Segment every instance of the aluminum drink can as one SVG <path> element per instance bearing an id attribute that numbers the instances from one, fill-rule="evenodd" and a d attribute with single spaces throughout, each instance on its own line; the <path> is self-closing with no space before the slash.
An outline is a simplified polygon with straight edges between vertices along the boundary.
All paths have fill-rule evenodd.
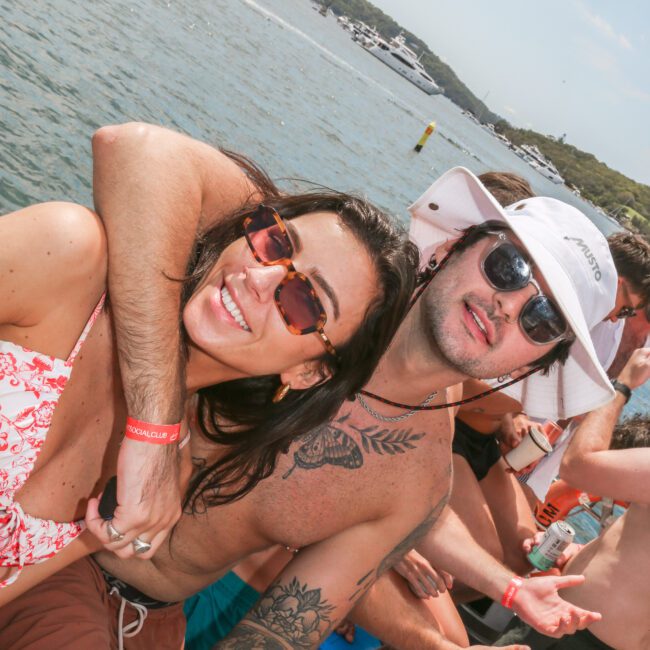
<path id="1" fill-rule="evenodd" d="M 553 523 L 548 527 L 539 545 L 533 548 L 527 557 L 530 563 L 539 570 L 546 571 L 552 568 L 564 549 L 573 541 L 575 535 L 575 531 L 569 524 L 561 520 Z"/>

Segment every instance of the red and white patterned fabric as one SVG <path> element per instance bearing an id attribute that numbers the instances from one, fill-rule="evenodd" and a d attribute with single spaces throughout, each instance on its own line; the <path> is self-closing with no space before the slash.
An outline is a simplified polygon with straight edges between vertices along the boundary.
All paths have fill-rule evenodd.
<path id="1" fill-rule="evenodd" d="M 35 564 L 51 557 L 77 537 L 83 529 L 83 521 L 57 522 L 35 518 L 24 512 L 14 498 L 16 493 L 26 482 L 32 470 L 50 427 L 55 408 L 71 374 L 73 363 L 92 326 L 103 307 L 105 296 L 102 296 L 69 357 L 65 360 L 29 350 L 12 342 L 0 341 L 0 566 L 16 568 L 7 579 L 0 581 L 0 588 L 15 581 L 24 565 Z"/>

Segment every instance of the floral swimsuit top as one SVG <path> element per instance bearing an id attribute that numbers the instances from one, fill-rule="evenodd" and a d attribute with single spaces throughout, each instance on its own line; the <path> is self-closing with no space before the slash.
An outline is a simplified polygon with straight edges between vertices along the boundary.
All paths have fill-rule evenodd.
<path id="1" fill-rule="evenodd" d="M 57 403 L 70 377 L 74 360 L 104 304 L 105 295 L 103 295 L 83 330 L 69 357 L 65 360 L 29 350 L 12 342 L 0 341 L 0 566 L 16 568 L 9 577 L 0 582 L 2 588 L 16 580 L 23 566 L 41 562 L 53 556 L 78 536 L 83 530 L 83 521 L 61 523 L 36 518 L 26 514 L 14 499 L 15 494 L 26 482 L 34 466 L 49 429 Z"/>

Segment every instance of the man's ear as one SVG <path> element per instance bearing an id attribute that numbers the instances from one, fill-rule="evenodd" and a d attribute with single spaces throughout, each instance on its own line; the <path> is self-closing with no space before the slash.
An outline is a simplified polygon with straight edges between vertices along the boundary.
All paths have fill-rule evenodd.
<path id="1" fill-rule="evenodd" d="M 319 360 L 311 360 L 296 365 L 286 370 L 280 374 L 281 383 L 290 385 L 292 390 L 304 390 L 329 380 L 332 374 L 326 364 Z"/>

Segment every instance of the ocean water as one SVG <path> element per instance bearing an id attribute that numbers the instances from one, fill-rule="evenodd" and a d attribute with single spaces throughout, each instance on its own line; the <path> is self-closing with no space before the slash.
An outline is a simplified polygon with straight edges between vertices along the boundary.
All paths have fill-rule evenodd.
<path id="1" fill-rule="evenodd" d="M 407 208 L 439 174 L 457 164 L 478 173 L 493 169 L 515 171 L 528 179 L 538 194 L 556 197 L 578 206 L 607 234 L 615 226 L 562 186 L 553 185 L 480 127 L 463 116 L 459 108 L 442 96 L 429 97 L 351 41 L 332 17 L 322 18 L 308 0 L 195 0 L 188 2 L 153 0 L 39 0 L 32 2 L 0 1 L 0 214 L 36 201 L 64 199 L 92 205 L 90 137 L 98 126 L 132 120 L 150 121 L 180 130 L 205 141 L 242 151 L 261 163 L 275 178 L 305 179 L 339 189 L 362 193 L 404 221 Z M 438 128 L 419 155 L 412 148 L 431 119 Z M 632 398 L 631 407 L 650 411 L 650 388 Z"/>

